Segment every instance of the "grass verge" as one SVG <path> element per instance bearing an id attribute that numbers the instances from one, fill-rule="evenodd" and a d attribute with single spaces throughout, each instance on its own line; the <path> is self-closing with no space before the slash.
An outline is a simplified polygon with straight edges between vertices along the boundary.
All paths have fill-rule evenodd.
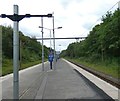
<path id="1" fill-rule="evenodd" d="M 76 63 L 86 66 L 88 68 L 90 68 L 97 71 L 101 72 L 110 76 L 118 79 L 119 78 L 120 79 L 119 69 L 120 71 L 119 67 L 120 68 L 118 64 L 116 63 L 110 62 L 112 63 L 100 62 L 101 61 L 93 63 L 92 63 L 83 59 L 71 59 L 67 58 L 65 59 L 70 60 Z"/>
<path id="2" fill-rule="evenodd" d="M 12 73 L 13 73 L 13 61 L 9 59 L 5 59 L 2 64 L 2 76 Z M 29 67 L 37 64 L 41 63 L 41 60 L 37 60 L 39 61 L 34 61 L 30 62 L 22 63 L 19 70 L 21 70 Z"/>

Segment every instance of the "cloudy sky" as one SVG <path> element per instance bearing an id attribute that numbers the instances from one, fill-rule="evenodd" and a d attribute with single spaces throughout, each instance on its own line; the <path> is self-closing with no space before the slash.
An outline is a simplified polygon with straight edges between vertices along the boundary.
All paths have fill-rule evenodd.
<path id="1" fill-rule="evenodd" d="M 86 37 L 93 26 L 94 26 L 98 23 L 100 23 L 100 20 L 97 19 L 99 19 L 109 10 L 111 9 L 113 12 L 118 6 L 116 3 L 120 0 L 21 0 L 0 0 L 0 14 L 13 14 L 13 5 L 16 4 L 19 6 L 19 14 L 36 14 L 41 15 L 45 14 L 52 13 L 54 12 L 55 22 L 55 28 L 60 27 L 62 27 L 62 29 L 56 29 L 55 32 L 55 37 Z M 41 38 L 41 29 L 37 27 L 40 26 L 41 26 L 41 18 L 26 18 L 19 22 L 19 30 L 23 32 L 25 36 L 26 35 L 32 37 L 37 37 Z M 76 41 L 77 40 L 56 40 L 56 50 L 61 50 L 66 49 L 69 44 Z M 45 18 L 43 19 L 44 27 L 51 29 L 52 29 L 52 18 Z M 13 26 L 13 22 L 7 18 L 3 19 L 0 18 L 0 25 L 8 26 L 9 25 Z M 44 30 L 44 37 L 50 37 L 50 31 L 45 29 Z M 48 40 L 49 41 L 44 41 L 44 44 L 48 47 L 50 47 L 50 41 Z M 53 43 L 52 46 L 53 48 Z"/>

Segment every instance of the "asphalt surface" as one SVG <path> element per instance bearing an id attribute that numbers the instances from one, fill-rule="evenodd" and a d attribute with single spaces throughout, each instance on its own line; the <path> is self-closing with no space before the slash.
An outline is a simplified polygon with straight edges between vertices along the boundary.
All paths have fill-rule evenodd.
<path id="1" fill-rule="evenodd" d="M 101 101 L 106 101 L 106 99 L 111 99 L 110 97 L 96 86 L 83 76 L 69 64 L 65 61 L 61 59 L 57 61 L 56 65 L 56 69 L 50 70 L 48 61 L 45 64 L 45 70 L 46 71 L 42 72 L 42 68 L 41 64 L 30 68 L 22 71 L 20 71 L 20 99 L 101 99 Z M 10 75 L 2 78 L 2 98 L 5 99 L 13 99 L 12 91 L 13 89 L 13 80 L 12 75 Z"/>

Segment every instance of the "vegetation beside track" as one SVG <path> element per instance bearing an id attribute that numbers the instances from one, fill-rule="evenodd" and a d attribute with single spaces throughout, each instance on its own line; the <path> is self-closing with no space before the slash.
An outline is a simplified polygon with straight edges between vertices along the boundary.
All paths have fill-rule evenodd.
<path id="1" fill-rule="evenodd" d="M 102 16 L 101 23 L 94 26 L 92 30 L 89 33 L 86 39 L 79 42 L 75 42 L 70 44 L 69 45 L 66 50 L 62 51 L 61 56 L 62 58 L 67 57 L 71 60 L 78 63 L 82 64 L 89 68 L 96 70 L 109 75 L 116 78 L 120 78 L 120 29 L 120 25 L 119 21 L 120 17 L 120 10 L 118 9 L 116 9 L 113 13 L 111 12 L 107 12 L 106 15 Z"/>
<path id="2" fill-rule="evenodd" d="M 41 43 L 37 41 L 37 40 L 33 35 L 32 37 L 26 36 L 20 31 L 19 30 L 20 44 L 20 58 L 19 56 L 20 60 L 20 65 L 21 63 L 20 69 L 28 68 L 29 67 L 36 64 L 41 63 L 42 55 L 42 47 Z M 2 75 L 5 75 L 13 72 L 13 28 L 10 26 L 4 26 L 0 25 L 0 29 L 2 30 L 2 52 L 1 51 L 0 53 L 2 53 L 2 70 L 1 69 Z M 44 47 L 44 57 L 47 58 L 49 53 L 50 48 L 49 48 L 45 46 Z"/>
<path id="3" fill-rule="evenodd" d="M 77 64 L 80 64 L 84 66 L 89 69 L 91 69 L 97 71 L 101 73 L 103 73 L 117 79 L 120 79 L 120 76 L 118 64 L 115 62 L 111 62 L 110 64 L 110 60 L 108 64 L 108 60 L 105 64 L 105 62 L 101 62 L 99 61 L 94 63 L 86 60 L 89 60 L 84 58 L 85 59 L 80 58 L 82 59 L 77 59 L 73 58 L 75 59 L 65 58 L 68 60 L 72 61 Z"/>
<path id="4" fill-rule="evenodd" d="M 3 63 L 2 68 L 2 76 L 12 73 L 13 73 L 13 63 L 12 59 L 5 59 L 4 62 L 6 63 Z M 19 70 L 21 70 L 29 67 L 37 64 L 41 63 L 41 60 L 37 60 L 39 61 L 28 62 L 20 64 L 20 66 Z"/>

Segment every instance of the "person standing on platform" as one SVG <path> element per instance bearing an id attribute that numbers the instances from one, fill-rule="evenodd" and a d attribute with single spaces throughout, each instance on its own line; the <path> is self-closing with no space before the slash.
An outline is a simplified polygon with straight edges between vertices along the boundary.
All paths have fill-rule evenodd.
<path id="1" fill-rule="evenodd" d="M 48 57 L 48 59 L 50 63 L 50 69 L 52 69 L 52 64 L 54 56 L 52 52 L 51 51 Z"/>

